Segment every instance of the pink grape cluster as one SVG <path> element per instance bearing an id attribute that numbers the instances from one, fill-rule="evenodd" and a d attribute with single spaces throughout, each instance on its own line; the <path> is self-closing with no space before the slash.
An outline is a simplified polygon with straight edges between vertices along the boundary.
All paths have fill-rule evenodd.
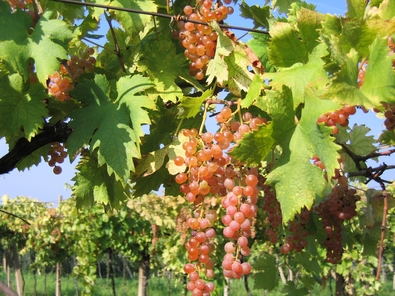
<path id="1" fill-rule="evenodd" d="M 332 190 L 328 197 L 317 206 L 314 209 L 322 219 L 322 224 L 327 236 L 325 241 L 323 243 L 327 250 L 326 256 L 326 260 L 331 263 L 335 264 L 341 260 L 343 251 L 342 246 L 342 227 L 345 220 L 349 220 L 356 216 L 356 202 L 360 200 L 360 196 L 356 194 L 356 190 L 348 188 L 347 186 L 336 185 Z"/>
<path id="2" fill-rule="evenodd" d="M 258 199 L 258 171 L 254 168 L 246 168 L 240 163 L 232 159 L 226 152 L 241 139 L 245 133 L 255 130 L 261 125 L 268 122 L 263 118 L 253 118 L 249 112 L 243 113 L 243 123 L 233 119 L 234 115 L 229 107 L 224 107 L 216 116 L 217 121 L 220 125 L 220 131 L 216 133 L 206 132 L 200 135 L 196 129 L 182 131 L 183 135 L 189 139 L 183 143 L 184 155 L 175 156 L 174 163 L 178 166 L 187 165 L 187 171 L 179 173 L 175 179 L 180 186 L 180 191 L 185 194 L 186 200 L 196 205 L 198 209 L 195 213 L 196 217 L 187 220 L 187 223 L 192 230 L 192 236 L 194 240 L 199 233 L 206 233 L 206 239 L 212 238 L 207 236 L 208 231 L 213 232 L 213 228 L 205 229 L 212 226 L 217 218 L 215 211 L 205 209 L 205 198 L 209 196 L 221 196 L 221 203 L 227 213 L 221 219 L 225 226 L 223 232 L 224 236 L 236 241 L 235 250 L 225 256 L 224 263 L 224 274 L 228 277 L 240 278 L 244 274 L 251 271 L 249 263 L 243 263 L 239 260 L 238 255 L 246 256 L 250 254 L 250 250 L 248 246 L 248 239 L 251 235 L 251 219 L 256 215 L 258 208 L 256 204 Z M 206 248 L 203 241 L 203 252 L 195 246 L 196 242 L 192 239 L 192 247 L 190 241 L 187 244 L 188 256 L 190 261 L 200 261 L 194 265 L 194 271 L 206 270 L 206 275 L 209 279 L 207 272 L 210 268 L 201 269 L 201 265 L 206 261 Z M 234 268 L 227 269 L 229 261 Z M 242 271 L 238 268 L 239 264 L 243 266 Z M 205 220 L 209 220 L 207 226 Z"/>
<path id="3" fill-rule="evenodd" d="M 264 200 L 263 209 L 267 215 L 267 219 L 270 225 L 266 228 L 265 233 L 269 238 L 269 239 L 272 244 L 276 244 L 278 242 L 280 230 L 282 223 L 282 214 L 280 204 L 276 197 L 275 191 L 269 186 L 263 184 L 264 196 Z"/>
<path id="4" fill-rule="evenodd" d="M 301 252 L 307 245 L 307 239 L 308 233 L 306 230 L 306 226 L 310 219 L 310 213 L 312 212 L 305 207 L 301 211 L 301 213 L 295 215 L 293 220 L 289 222 L 289 227 L 288 229 L 292 234 L 286 236 L 285 242 L 280 248 L 280 252 L 285 255 L 291 251 Z"/>

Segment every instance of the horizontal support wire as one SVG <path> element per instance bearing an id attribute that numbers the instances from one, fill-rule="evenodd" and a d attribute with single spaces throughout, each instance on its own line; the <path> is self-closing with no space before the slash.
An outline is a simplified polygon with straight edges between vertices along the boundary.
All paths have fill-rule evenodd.
<path id="1" fill-rule="evenodd" d="M 122 7 L 110 6 L 101 4 L 85 2 L 81 2 L 73 0 L 51 0 L 51 1 L 77 5 L 101 8 L 108 10 L 114 10 L 127 12 L 139 14 L 142 14 L 170 19 L 174 21 L 177 20 L 181 20 L 185 22 L 190 22 L 195 24 L 208 25 L 209 23 L 197 21 L 195 20 L 191 20 L 183 16 L 175 16 L 167 14 L 155 12 L 151 12 Z M 257 33 L 266 34 L 270 33 L 267 31 L 250 28 L 241 27 L 222 24 L 219 24 L 220 27 L 226 29 L 231 29 Z"/>

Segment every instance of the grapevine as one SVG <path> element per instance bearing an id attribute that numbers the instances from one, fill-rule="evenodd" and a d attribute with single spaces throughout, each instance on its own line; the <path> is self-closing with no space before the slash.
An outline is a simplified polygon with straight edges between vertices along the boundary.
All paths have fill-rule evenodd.
<path id="1" fill-rule="evenodd" d="M 68 0 L 0 0 L 0 136 L 8 146 L 0 160 L 0 173 L 8 180 L 7 174 L 16 168 L 21 171 L 46 161 L 58 175 L 65 157 L 83 152 L 83 156 L 76 159 L 72 190 L 73 208 L 101 205 L 94 215 L 83 218 L 95 224 L 121 228 L 118 241 L 112 245 L 102 236 L 82 240 L 81 254 L 90 258 L 76 269 L 78 274 L 94 279 L 96 261 L 102 244 L 111 255 L 117 245 L 123 257 L 134 254 L 138 233 L 151 234 L 137 243 L 156 259 L 162 246 L 165 256 L 150 266 L 165 266 L 164 271 L 184 275 L 187 287 L 193 295 L 216 294 L 221 287 L 221 278 L 244 279 L 248 292 L 247 277 L 255 281 L 254 288 L 270 291 L 276 288 L 279 273 L 289 294 L 311 293 L 308 277 L 318 280 L 333 277 L 329 270 L 336 271 L 336 283 L 362 277 L 346 274 L 351 265 L 357 267 L 365 255 L 368 266 L 377 270 L 375 277 L 379 279 L 385 250 L 392 245 L 389 213 L 394 206 L 393 159 L 395 140 L 395 48 L 394 10 L 388 9 L 390 1 L 347 1 L 347 12 L 341 16 L 324 13 L 301 1 L 268 1 L 260 5 L 250 5 L 248 1 L 212 0 L 182 1 L 117 1 L 106 4 Z M 140 224 L 141 213 L 129 224 L 113 224 L 112 208 L 123 213 L 127 204 L 146 216 L 141 229 L 127 229 Z M 66 238 L 60 226 L 48 225 L 47 229 L 54 246 L 48 250 L 60 253 Z M 143 199 L 145 208 L 155 201 L 175 216 L 164 223 L 160 212 L 152 215 L 137 203 Z M 360 111 L 377 113 L 377 129 L 373 131 L 373 122 Z M 158 199 L 146 194 L 162 190 L 166 198 Z M 37 250 L 45 241 L 37 237 L 31 246 Z M 31 227 L 21 226 L 21 237 L 27 238 Z M 234 26 L 245 19 L 252 21 L 249 27 Z M 286 280 L 283 268 L 298 284 Z M 45 217 L 60 224 L 62 217 Z M 67 220 L 68 224 L 78 229 L 78 222 Z M 169 206 L 175 198 L 181 206 Z M 6 225 L 14 231 L 19 225 Z M 160 237 L 168 229 L 167 238 Z M 249 32 L 243 37 L 240 30 Z"/>

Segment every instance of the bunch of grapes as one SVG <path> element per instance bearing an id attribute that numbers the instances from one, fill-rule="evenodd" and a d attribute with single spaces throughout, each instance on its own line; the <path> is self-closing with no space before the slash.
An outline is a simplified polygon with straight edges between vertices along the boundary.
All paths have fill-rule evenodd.
<path id="1" fill-rule="evenodd" d="M 322 115 L 317 119 L 317 124 L 319 124 L 323 123 L 327 126 L 333 127 L 332 135 L 333 133 L 333 135 L 338 133 L 338 127 L 335 125 L 339 124 L 341 126 L 345 127 L 349 125 L 348 117 L 356 113 L 356 108 L 355 106 L 351 106 L 345 105 L 344 107 L 340 109 L 333 112 L 329 112 Z"/>
<path id="2" fill-rule="evenodd" d="M 385 126 L 387 130 L 391 131 L 395 129 L 395 104 L 382 103 L 384 110 L 385 110 L 384 113 L 385 118 L 384 125 Z M 373 111 L 380 112 L 379 110 L 375 110 Z"/>
<path id="3" fill-rule="evenodd" d="M 282 254 L 286 254 L 293 250 L 297 252 L 301 252 L 307 245 L 307 239 L 308 233 L 306 230 L 306 226 L 310 219 L 310 213 L 311 211 L 304 207 L 300 214 L 296 214 L 293 220 L 289 224 L 289 230 L 292 234 L 286 236 L 286 242 L 280 247 L 280 251 Z"/>
<path id="4" fill-rule="evenodd" d="M 216 5 L 213 0 L 197 0 L 195 8 L 189 5 L 185 6 L 183 11 L 185 15 L 185 17 L 178 21 L 179 32 L 175 37 L 180 40 L 182 45 L 185 49 L 184 55 L 191 61 L 189 68 L 190 68 L 190 74 L 199 80 L 203 79 L 207 68 L 208 61 L 214 57 L 218 34 L 212 30 L 209 25 L 197 24 L 187 21 L 190 20 L 208 23 L 214 20 L 221 21 L 225 19 L 229 15 L 233 13 L 233 8 L 224 6 L 219 0 Z M 230 4 L 232 0 L 224 0 L 224 4 Z"/>
<path id="5" fill-rule="evenodd" d="M 343 253 L 342 244 L 342 226 L 345 220 L 349 220 L 356 216 L 356 202 L 360 200 L 360 196 L 356 194 L 356 189 L 351 189 L 346 186 L 337 185 L 332 190 L 328 197 L 317 206 L 314 209 L 317 214 L 321 217 L 323 227 L 326 233 L 327 237 L 323 244 L 327 248 L 326 260 L 331 263 L 335 264 L 340 261 Z"/>
<path id="6" fill-rule="evenodd" d="M 282 223 L 282 216 L 280 204 L 276 197 L 276 195 L 272 188 L 266 185 L 263 186 L 264 196 L 264 200 L 263 209 L 267 215 L 267 219 L 270 225 L 266 228 L 265 233 L 269 238 L 269 239 L 272 244 L 276 244 L 278 242 L 280 230 Z"/>
<path id="7" fill-rule="evenodd" d="M 48 156 L 50 156 L 50 158 L 48 161 L 49 166 L 54 168 L 53 169 L 53 173 L 58 175 L 62 172 L 62 168 L 55 164 L 60 164 L 64 162 L 64 160 L 67 156 L 67 151 L 66 153 L 64 143 L 62 146 L 62 143 L 54 142 L 55 143 L 51 143 L 51 149 L 48 153 Z"/>
<path id="8" fill-rule="evenodd" d="M 227 254 L 223 262 L 225 276 L 238 278 L 251 271 L 251 265 L 246 262 L 242 263 L 238 256 L 247 256 L 251 253 L 248 244 L 248 239 L 251 235 L 251 219 L 256 215 L 258 208 L 256 204 L 258 199 L 258 170 L 254 168 L 247 168 L 240 163 L 229 157 L 228 153 L 232 146 L 242 138 L 244 134 L 259 127 L 259 125 L 267 123 L 265 118 L 253 118 L 251 113 L 247 112 L 242 115 L 242 122 L 233 119 L 234 115 L 229 107 L 224 107 L 215 117 L 220 126 L 220 131 L 215 133 L 207 132 L 200 135 L 196 129 L 182 131 L 183 135 L 189 139 L 183 143 L 184 155 L 175 156 L 174 163 L 179 166 L 187 165 L 187 171 L 179 173 L 175 179 L 180 186 L 180 191 L 185 194 L 185 199 L 197 206 L 195 217 L 187 220 L 187 225 L 192 229 L 192 237 L 186 245 L 190 261 L 200 261 L 195 264 L 190 263 L 194 269 L 190 273 L 205 271 L 206 278 L 211 278 L 211 268 L 206 267 L 212 265 L 209 259 L 210 249 L 206 245 L 206 240 L 214 238 L 215 232 L 212 227 L 217 217 L 217 212 L 208 209 L 205 205 L 205 201 L 209 195 L 221 197 L 221 204 L 225 208 L 226 214 L 221 219 L 225 226 L 223 232 L 224 236 L 237 242 L 234 249 L 226 247 Z M 202 264 L 206 265 L 202 268 Z"/>
<path id="9" fill-rule="evenodd" d="M 87 72 L 92 72 L 96 61 L 91 55 L 93 55 L 95 51 L 93 48 L 87 48 L 82 55 L 81 59 L 76 55 L 71 56 L 70 60 L 66 62 L 60 66 L 60 73 L 56 71 L 53 75 L 49 75 L 48 88 L 50 94 L 51 94 L 61 101 L 65 101 L 70 99 L 69 91 L 73 89 L 73 83 L 77 80 L 79 76 Z"/>

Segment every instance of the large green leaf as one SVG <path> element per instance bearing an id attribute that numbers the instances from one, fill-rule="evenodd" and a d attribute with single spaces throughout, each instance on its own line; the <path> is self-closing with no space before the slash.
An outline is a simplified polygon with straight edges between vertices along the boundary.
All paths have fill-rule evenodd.
<path id="1" fill-rule="evenodd" d="M 10 138 L 20 134 L 21 130 L 25 137 L 29 140 L 35 135 L 42 126 L 45 118 L 49 115 L 43 100 L 47 97 L 42 86 L 37 84 L 33 85 L 27 90 L 25 90 L 22 76 L 18 74 L 12 74 L 14 75 L 4 76 L 0 79 L 0 138 L 4 136 L 9 140 Z"/>
<path id="2" fill-rule="evenodd" d="M 256 105 L 266 112 L 272 117 L 272 121 L 269 124 L 260 126 L 257 131 L 244 135 L 243 139 L 235 146 L 231 154 L 235 158 L 252 165 L 257 165 L 269 155 L 275 146 L 280 144 L 284 149 L 288 149 L 287 141 L 290 139 L 296 126 L 295 119 L 295 113 L 293 109 L 293 104 L 292 95 L 290 89 L 286 87 L 283 87 L 283 92 L 277 91 L 268 91 L 266 96 L 260 97 L 258 99 Z"/>
<path id="3" fill-rule="evenodd" d="M 0 58 L 4 61 L 11 72 L 19 72 L 23 77 L 25 82 L 28 78 L 28 62 L 30 58 L 34 58 L 38 78 L 41 83 L 45 85 L 48 75 L 53 74 L 54 71 L 59 70 L 59 59 L 68 59 L 67 52 L 64 47 L 60 45 L 74 36 L 64 21 L 51 19 L 53 12 L 47 11 L 40 17 L 31 34 L 30 33 L 31 18 L 24 12 L 17 10 L 15 13 L 11 13 L 8 4 L 4 2 L 0 2 L 0 26 L 3 30 L 0 30 Z"/>
<path id="4" fill-rule="evenodd" d="M 271 28 L 271 32 L 272 40 L 270 44 L 269 51 L 269 56 L 270 62 L 274 65 L 278 67 L 290 67 L 296 63 L 307 63 L 308 59 L 308 52 L 305 46 L 301 40 L 297 36 L 297 31 L 291 24 L 282 22 L 278 22 Z"/>
<path id="5" fill-rule="evenodd" d="M 281 69 L 275 73 L 266 73 L 263 77 L 270 79 L 270 85 L 279 88 L 283 85 L 287 85 L 292 91 L 293 96 L 294 108 L 304 101 L 304 89 L 311 83 L 319 83 L 324 85 L 328 78 L 326 73 L 323 67 L 324 63 L 321 58 L 327 53 L 325 44 L 319 44 L 309 56 L 309 61 L 305 64 L 298 63 L 288 68 Z"/>
<path id="6" fill-rule="evenodd" d="M 116 180 L 115 176 L 110 176 L 107 172 L 106 165 L 102 166 L 98 165 L 98 159 L 93 155 L 82 157 L 77 167 L 77 171 L 76 176 L 71 180 L 75 181 L 72 193 L 77 199 L 77 205 L 88 207 L 95 203 L 109 204 L 115 207 L 119 206 L 119 202 L 126 199 L 125 189 L 121 182 Z"/>
<path id="7" fill-rule="evenodd" d="M 259 257 L 253 264 L 253 269 L 257 272 L 254 277 L 254 289 L 262 289 L 270 291 L 277 287 L 279 280 L 278 268 L 276 262 L 276 258 L 272 255 L 266 254 Z"/>
<path id="8" fill-rule="evenodd" d="M 189 76 L 188 72 L 187 61 L 182 53 L 177 54 L 175 45 L 173 42 L 166 40 L 157 41 L 157 34 L 150 34 L 140 41 L 140 50 L 142 54 L 138 62 L 138 67 L 140 71 L 143 71 L 148 73 L 152 81 L 155 85 L 155 96 L 160 95 L 165 102 L 168 101 L 176 102 L 178 98 L 184 97 L 181 89 L 175 82 L 176 78 L 180 77 L 185 78 Z"/>
<path id="9" fill-rule="evenodd" d="M 136 94 L 152 86 L 151 82 L 147 78 L 137 75 L 130 78 L 126 77 L 121 78 L 117 83 L 118 97 L 114 103 L 109 97 L 110 89 L 108 81 L 102 75 L 96 75 L 95 81 L 85 80 L 76 87 L 72 92 L 72 96 L 80 100 L 85 106 L 70 115 L 71 120 L 70 125 L 74 130 L 68 140 L 68 147 L 70 154 L 74 154 L 79 149 L 85 145 L 90 144 L 91 151 L 98 147 L 98 162 L 100 166 L 106 164 L 107 168 L 109 174 L 115 173 L 117 179 L 125 181 L 128 177 L 130 171 L 134 171 L 134 167 L 133 158 L 140 158 L 139 137 L 143 135 L 141 125 L 145 123 L 150 123 L 147 113 L 143 108 L 154 108 L 155 104 L 148 98 L 143 96 L 136 96 Z"/>
<path id="10" fill-rule="evenodd" d="M 252 19 L 254 23 L 254 27 L 261 27 L 268 28 L 269 24 L 268 20 L 271 16 L 270 12 L 270 8 L 269 6 L 265 6 L 261 7 L 257 5 L 250 6 L 245 2 L 243 1 L 240 5 L 241 16 L 245 18 Z"/>
<path id="11" fill-rule="evenodd" d="M 389 51 L 388 47 L 387 38 L 380 38 L 382 39 L 377 39 L 372 43 L 368 60 L 369 64 L 366 71 L 364 83 L 360 90 L 369 100 L 372 104 L 364 105 L 366 108 L 370 108 L 374 106 L 380 106 L 381 102 L 395 103 L 395 74 L 393 70 L 392 63 L 395 55 L 393 54 L 389 55 Z"/>
<path id="12" fill-rule="evenodd" d="M 284 223 L 293 218 L 295 214 L 299 212 L 302 207 L 311 208 L 316 197 L 322 195 L 326 182 L 323 176 L 322 170 L 312 164 L 311 161 L 312 156 L 317 155 L 323 162 L 327 170 L 328 180 L 332 177 L 335 169 L 339 167 L 338 160 L 340 147 L 334 143 L 334 138 L 330 136 L 331 128 L 316 125 L 317 119 L 321 114 L 338 109 L 338 105 L 333 102 L 318 99 L 314 93 L 310 90 L 305 99 L 305 106 L 302 112 L 301 118 L 294 129 L 286 135 L 289 136 L 279 143 L 284 150 L 274 170 L 268 174 L 267 182 L 275 186 L 277 197 L 281 205 Z M 313 188 L 310 184 L 314 184 Z"/>

